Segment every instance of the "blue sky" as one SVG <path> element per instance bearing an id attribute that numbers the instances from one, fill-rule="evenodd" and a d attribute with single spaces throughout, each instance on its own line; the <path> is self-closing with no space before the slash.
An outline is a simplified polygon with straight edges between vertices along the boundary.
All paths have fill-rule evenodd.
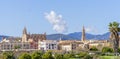
<path id="1" fill-rule="evenodd" d="M 48 34 L 58 33 L 52 29 L 53 26 L 48 21 L 45 17 L 45 13 L 51 13 L 49 12 L 53 11 L 58 15 L 62 15 L 62 18 L 66 21 L 68 30 L 65 33 L 65 34 L 75 32 L 80 32 L 82 28 L 83 24 L 84 25 L 87 31 L 87 33 L 98 34 L 102 34 L 108 32 L 108 26 L 109 22 L 111 22 L 115 21 L 120 22 L 120 0 L 85 0 L 0 0 L 0 34 L 3 35 L 17 36 L 21 36 L 22 35 L 22 31 L 25 25 L 28 31 L 28 32 L 33 33 L 42 33 L 46 32 Z"/>

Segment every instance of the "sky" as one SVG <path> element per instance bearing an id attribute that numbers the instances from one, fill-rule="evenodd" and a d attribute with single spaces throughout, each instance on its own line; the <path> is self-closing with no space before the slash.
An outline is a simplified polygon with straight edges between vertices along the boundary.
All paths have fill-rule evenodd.
<path id="1" fill-rule="evenodd" d="M 81 32 L 83 25 L 86 29 L 87 34 L 88 33 L 95 34 L 103 34 L 109 31 L 108 28 L 108 24 L 113 21 L 120 22 L 120 0 L 0 0 L 0 35 L 18 36 L 21 36 L 22 34 L 23 28 L 26 27 L 28 32 L 32 34 L 32 33 L 41 34 L 45 32 L 48 34 L 61 33 L 66 34 L 76 32 Z M 60 20 L 60 22 L 56 23 L 49 21 L 52 20 L 53 20 L 56 19 Z M 61 31 L 56 31 L 60 29 Z M 50 17 L 55 16 L 52 18 L 50 18 Z M 51 16 L 49 17 L 48 17 L 46 16 Z M 63 29 L 60 28 L 63 27 Z M 64 30 L 66 31 L 63 31 Z"/>

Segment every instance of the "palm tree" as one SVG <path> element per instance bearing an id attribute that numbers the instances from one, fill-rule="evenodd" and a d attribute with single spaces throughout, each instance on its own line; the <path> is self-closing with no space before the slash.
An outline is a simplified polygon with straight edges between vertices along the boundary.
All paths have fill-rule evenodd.
<path id="1" fill-rule="evenodd" d="M 114 52 L 115 53 L 119 52 L 118 51 L 119 43 L 119 36 L 118 32 L 120 32 L 120 30 L 119 23 L 115 22 L 111 23 L 109 23 L 109 30 L 111 34 L 111 39 Z"/>

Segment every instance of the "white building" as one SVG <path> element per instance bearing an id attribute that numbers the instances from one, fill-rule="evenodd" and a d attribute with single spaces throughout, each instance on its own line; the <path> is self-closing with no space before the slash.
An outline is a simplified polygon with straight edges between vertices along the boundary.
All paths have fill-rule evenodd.
<path id="1" fill-rule="evenodd" d="M 44 51 L 49 50 L 58 50 L 58 42 L 55 40 L 42 40 L 44 41 L 39 41 L 38 44 L 38 49 L 41 50 L 46 50 Z"/>
<path id="2" fill-rule="evenodd" d="M 74 40 L 66 40 L 64 41 L 60 41 L 59 44 L 59 48 L 60 50 L 69 51 L 76 50 L 77 46 L 78 46 L 78 42 Z"/>
<path id="3" fill-rule="evenodd" d="M 68 51 L 72 51 L 72 46 L 70 45 L 62 45 L 62 50 Z"/>
<path id="4" fill-rule="evenodd" d="M 1 41 L 0 44 L 0 51 L 12 51 L 16 49 L 18 49 L 19 51 L 26 50 L 24 51 L 29 50 L 30 50 L 30 43 L 28 42 L 21 42 L 19 38 L 14 38 L 13 37 L 6 39 L 6 38 Z M 18 39 L 18 40 L 17 41 L 17 39 Z"/>
<path id="5" fill-rule="evenodd" d="M 3 51 L 12 51 L 16 49 L 16 48 L 20 50 L 29 50 L 30 48 L 30 44 L 28 43 L 15 42 L 2 42 L 4 43 L 0 43 L 0 50 Z"/>
<path id="6" fill-rule="evenodd" d="M 76 50 L 77 44 L 75 43 L 66 43 L 62 45 L 61 46 L 61 50 L 69 51 Z"/>

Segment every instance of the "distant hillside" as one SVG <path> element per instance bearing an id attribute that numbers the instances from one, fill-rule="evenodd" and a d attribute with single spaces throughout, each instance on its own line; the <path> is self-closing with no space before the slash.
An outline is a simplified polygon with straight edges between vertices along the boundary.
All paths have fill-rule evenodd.
<path id="1" fill-rule="evenodd" d="M 64 40 L 75 40 L 73 39 L 80 40 L 81 38 L 82 32 L 73 32 L 75 33 L 66 34 L 68 35 L 62 34 L 55 34 L 47 35 L 47 39 L 59 40 L 60 38 L 60 37 Z M 95 35 L 87 33 L 86 34 L 86 39 L 90 39 L 103 40 L 109 39 L 109 37 L 110 33 L 108 31 L 107 33 L 100 35 Z"/>
<path id="2" fill-rule="evenodd" d="M 48 38 L 46 39 L 53 40 L 60 40 L 61 37 L 63 40 L 80 40 L 81 38 L 82 32 L 73 32 L 75 33 L 65 34 L 52 34 L 45 36 Z M 87 33 L 86 34 L 86 39 L 90 40 L 89 39 L 103 40 L 109 39 L 110 33 L 108 32 L 106 33 L 105 33 L 101 35 L 95 35 Z M 3 38 L 7 38 L 11 36 L 8 36 L 0 35 L 0 40 Z M 120 33 L 119 32 L 119 34 L 120 34 Z"/>
<path id="3" fill-rule="evenodd" d="M 76 39 L 72 37 L 67 35 L 61 34 L 50 34 L 52 35 L 47 35 L 47 39 L 54 40 L 59 40 L 61 38 L 65 40 Z"/>
<path id="4" fill-rule="evenodd" d="M 8 38 L 9 36 L 0 35 L 0 41 L 4 38 Z"/>

